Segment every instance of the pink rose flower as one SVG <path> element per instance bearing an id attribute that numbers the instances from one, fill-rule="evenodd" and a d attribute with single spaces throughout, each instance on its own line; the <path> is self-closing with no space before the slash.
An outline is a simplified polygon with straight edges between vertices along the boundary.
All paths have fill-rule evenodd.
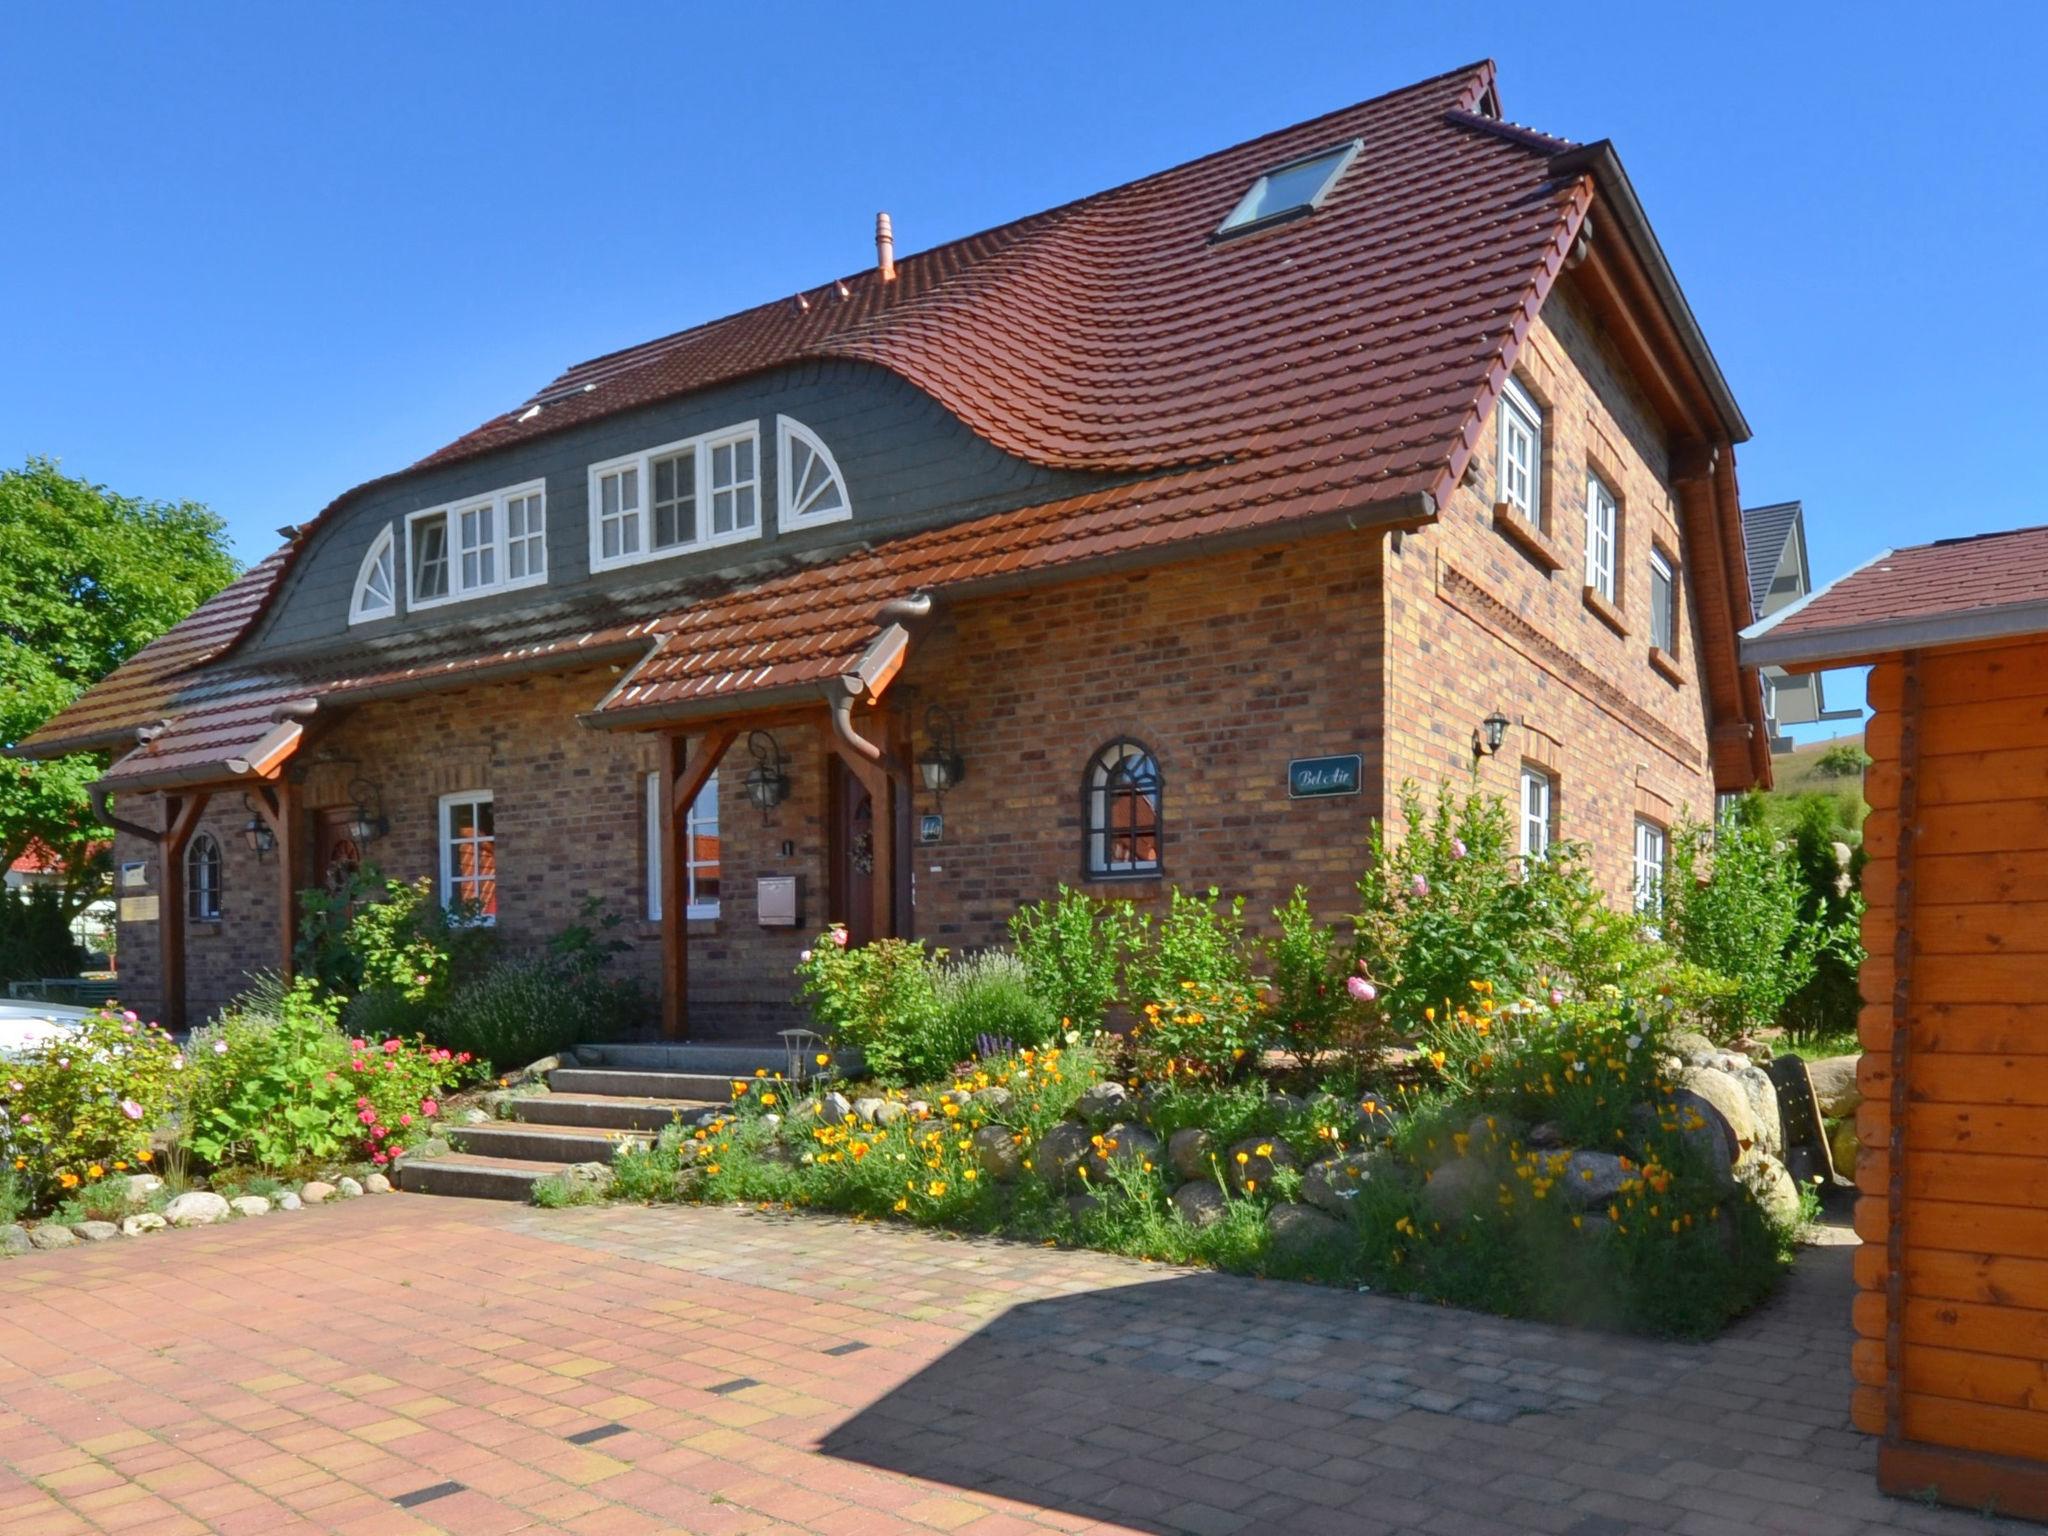
<path id="1" fill-rule="evenodd" d="M 1454 838 L 1452 846 L 1453 858 L 1461 860 L 1468 856 L 1468 847 L 1461 838 Z"/>
<path id="2" fill-rule="evenodd" d="M 382 1047 L 385 1053 L 390 1054 L 398 1052 L 402 1047 L 402 1042 L 395 1038 L 386 1040 Z"/>
<path id="3" fill-rule="evenodd" d="M 422 1115 L 430 1118 L 438 1114 L 438 1105 L 435 1099 L 430 1097 L 422 1100 L 420 1111 Z"/>
<path id="4" fill-rule="evenodd" d="M 132 1121 L 139 1121 L 143 1116 L 144 1111 L 141 1105 L 134 1100 L 123 1098 L 119 1106 L 124 1116 Z"/>
<path id="5" fill-rule="evenodd" d="M 1347 990 L 1353 999 L 1361 1003 L 1370 1003 L 1376 1000 L 1377 988 L 1362 976 L 1353 976 L 1347 979 Z"/>
<path id="6" fill-rule="evenodd" d="M 139 1015 L 135 1012 L 131 1010 L 124 1010 L 121 1016 L 127 1023 L 132 1024 L 139 1022 Z"/>
<path id="7" fill-rule="evenodd" d="M 216 1039 L 212 1044 L 211 1048 L 214 1054 L 218 1056 L 227 1054 L 228 1050 L 228 1045 L 224 1039 Z"/>
<path id="8" fill-rule="evenodd" d="M 363 1108 L 357 1115 L 358 1120 L 365 1125 L 374 1125 L 377 1118 L 375 1108 Z"/>
<path id="9" fill-rule="evenodd" d="M 409 1127 L 413 1122 L 413 1115 L 409 1112 L 402 1112 L 399 1118 L 400 1125 Z"/>
<path id="10" fill-rule="evenodd" d="M 1419 873 L 1413 877 L 1411 884 L 1411 894 L 1417 898 L 1426 897 L 1429 893 L 1430 887 L 1426 877 Z"/>
<path id="11" fill-rule="evenodd" d="M 850 941 L 850 937 L 847 928 L 836 926 L 831 929 L 832 942 L 841 949 L 847 947 Z"/>

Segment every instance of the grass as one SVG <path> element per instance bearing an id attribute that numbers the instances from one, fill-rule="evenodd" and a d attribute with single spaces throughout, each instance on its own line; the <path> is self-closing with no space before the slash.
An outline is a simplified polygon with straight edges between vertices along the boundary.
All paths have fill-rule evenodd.
<path id="1" fill-rule="evenodd" d="M 1820 760 L 1830 748 L 1845 745 L 1864 747 L 1864 734 L 1858 731 L 1824 740 L 1801 745 L 1786 753 L 1772 757 L 1773 795 L 1787 796 L 1805 793 L 1821 793 L 1834 794 L 1860 791 L 1860 779 L 1830 775 L 1820 771 Z"/>

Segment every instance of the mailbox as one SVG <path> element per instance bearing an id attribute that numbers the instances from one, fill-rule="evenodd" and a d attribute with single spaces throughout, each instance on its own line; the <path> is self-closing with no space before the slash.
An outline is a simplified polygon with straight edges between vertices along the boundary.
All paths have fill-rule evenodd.
<path id="1" fill-rule="evenodd" d="M 799 881 L 796 875 L 759 876 L 757 884 L 757 911 L 759 924 L 764 927 L 796 927 L 799 922 Z"/>

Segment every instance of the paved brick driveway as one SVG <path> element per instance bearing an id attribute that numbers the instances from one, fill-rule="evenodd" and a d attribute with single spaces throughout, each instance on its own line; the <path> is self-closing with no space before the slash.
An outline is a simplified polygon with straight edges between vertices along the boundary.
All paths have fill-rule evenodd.
<path id="1" fill-rule="evenodd" d="M 1168 1532 L 1695 1533 L 1985 1532 L 1990 1521 L 1880 1499 L 1871 1482 L 1872 1447 L 1846 1426 L 1848 1249 L 1810 1251 L 1787 1295 L 1710 1348 L 1606 1340 L 1373 1297 L 1173 1271 L 1093 1255 L 941 1238 L 890 1228 L 735 1211 L 599 1209 L 561 1212 L 396 1195 L 346 1206 L 0 1262 L 0 1532 L 15 1536 L 97 1531 L 138 1533 L 665 1532 Z"/>

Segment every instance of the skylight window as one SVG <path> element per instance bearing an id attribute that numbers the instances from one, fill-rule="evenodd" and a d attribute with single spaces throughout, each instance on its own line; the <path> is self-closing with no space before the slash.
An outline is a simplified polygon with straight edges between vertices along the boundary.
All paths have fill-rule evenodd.
<path id="1" fill-rule="evenodd" d="M 1262 174 L 1215 233 L 1220 238 L 1304 215 L 1320 206 L 1362 146 L 1362 141 L 1355 139 L 1347 143 L 1286 164 Z"/>

